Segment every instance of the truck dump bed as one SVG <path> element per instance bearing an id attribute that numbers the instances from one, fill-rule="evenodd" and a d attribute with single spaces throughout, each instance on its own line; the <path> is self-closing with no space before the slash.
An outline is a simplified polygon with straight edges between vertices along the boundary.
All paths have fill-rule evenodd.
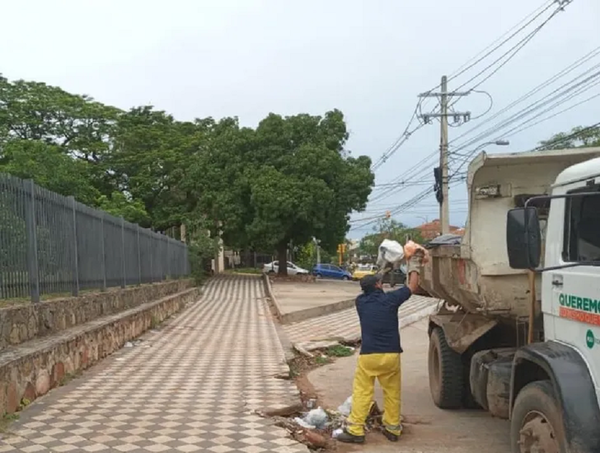
<path id="1" fill-rule="evenodd" d="M 510 269 L 506 248 L 506 216 L 509 209 L 525 205 L 525 201 L 533 196 L 549 194 L 553 183 L 560 172 L 570 166 L 600 156 L 600 148 L 567 149 L 506 154 L 488 154 L 483 152 L 472 161 L 469 167 L 467 181 L 469 210 L 465 233 L 459 245 L 439 245 L 430 249 L 431 260 L 425 267 L 421 287 L 432 296 L 445 300 L 449 306 L 457 305 L 469 313 L 505 315 L 510 318 L 527 316 L 528 306 L 528 279 L 526 271 Z M 544 228 L 544 209 L 540 209 L 540 217 Z"/>

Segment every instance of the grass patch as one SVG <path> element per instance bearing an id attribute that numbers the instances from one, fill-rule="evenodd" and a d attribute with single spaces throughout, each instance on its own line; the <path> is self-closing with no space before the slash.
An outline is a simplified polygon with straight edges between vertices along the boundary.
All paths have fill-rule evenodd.
<path id="1" fill-rule="evenodd" d="M 7 433 L 8 431 L 9 425 L 13 422 L 19 419 L 19 414 L 15 413 L 11 414 L 4 414 L 0 419 L 0 433 Z"/>
<path id="2" fill-rule="evenodd" d="M 59 384 L 60 387 L 64 386 L 70 382 L 74 379 L 82 375 L 82 370 L 78 370 L 72 373 L 67 373 L 60 379 Z"/>
<path id="3" fill-rule="evenodd" d="M 315 363 L 318 365 L 325 365 L 331 363 L 331 361 L 328 357 L 324 356 L 318 356 L 316 357 L 315 358 Z"/>
<path id="4" fill-rule="evenodd" d="M 336 345 L 328 348 L 325 352 L 326 355 L 332 357 L 346 357 L 351 356 L 354 354 L 354 350 L 348 347 L 341 345 Z"/>
<path id="5" fill-rule="evenodd" d="M 250 274 L 257 275 L 262 274 L 262 269 L 254 268 L 236 268 L 234 269 L 230 269 L 225 272 L 229 273 L 233 273 Z"/>

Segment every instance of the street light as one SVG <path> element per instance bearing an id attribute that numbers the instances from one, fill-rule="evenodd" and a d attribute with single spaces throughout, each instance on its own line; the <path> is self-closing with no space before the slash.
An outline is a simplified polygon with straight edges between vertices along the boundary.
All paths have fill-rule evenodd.
<path id="1" fill-rule="evenodd" d="M 466 157 L 468 158 L 472 156 L 479 150 L 484 147 L 489 145 L 506 146 L 510 145 L 510 141 L 505 139 L 499 139 L 497 140 L 483 143 L 477 147 L 472 151 L 465 154 L 456 152 L 451 152 L 448 154 Z"/>

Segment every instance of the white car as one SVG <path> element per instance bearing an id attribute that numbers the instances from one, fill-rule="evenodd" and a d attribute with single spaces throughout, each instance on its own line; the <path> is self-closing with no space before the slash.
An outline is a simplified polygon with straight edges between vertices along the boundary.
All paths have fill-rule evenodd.
<path id="1" fill-rule="evenodd" d="M 287 262 L 287 271 L 288 275 L 309 274 L 308 270 L 301 268 L 290 262 Z M 271 263 L 265 264 L 263 270 L 266 273 L 277 273 L 279 269 L 278 261 L 274 261 Z"/>

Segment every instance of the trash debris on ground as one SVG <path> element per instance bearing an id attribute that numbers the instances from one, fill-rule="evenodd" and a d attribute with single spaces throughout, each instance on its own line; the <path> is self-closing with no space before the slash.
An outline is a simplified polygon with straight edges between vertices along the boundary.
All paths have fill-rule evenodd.
<path id="1" fill-rule="evenodd" d="M 328 415 L 325 410 L 320 407 L 310 410 L 302 420 L 307 424 L 313 426 L 318 429 L 324 429 L 329 419 Z"/>
<path id="2" fill-rule="evenodd" d="M 332 431 L 332 438 L 336 439 L 340 435 L 344 432 L 343 428 L 338 428 Z"/>
<path id="3" fill-rule="evenodd" d="M 349 416 L 351 411 L 352 405 L 352 396 L 349 396 L 342 405 L 339 406 L 337 410 L 339 413 L 345 416 Z"/>
<path id="4" fill-rule="evenodd" d="M 336 439 L 343 431 L 346 424 L 346 420 L 351 411 L 352 397 L 350 396 L 338 408 L 338 410 L 325 410 L 320 406 L 293 418 L 283 419 L 278 425 L 285 428 L 289 431 L 293 438 L 313 448 L 324 448 L 332 441 L 326 439 Z M 381 421 L 382 413 L 374 400 L 371 404 L 365 426 L 367 432 L 377 429 L 381 426 Z M 310 400 L 315 402 L 309 404 L 316 404 L 316 400 Z"/>
<path id="5" fill-rule="evenodd" d="M 316 427 L 317 426 L 311 425 L 299 417 L 295 417 L 294 420 L 298 425 L 304 428 L 309 429 L 316 429 Z"/>

